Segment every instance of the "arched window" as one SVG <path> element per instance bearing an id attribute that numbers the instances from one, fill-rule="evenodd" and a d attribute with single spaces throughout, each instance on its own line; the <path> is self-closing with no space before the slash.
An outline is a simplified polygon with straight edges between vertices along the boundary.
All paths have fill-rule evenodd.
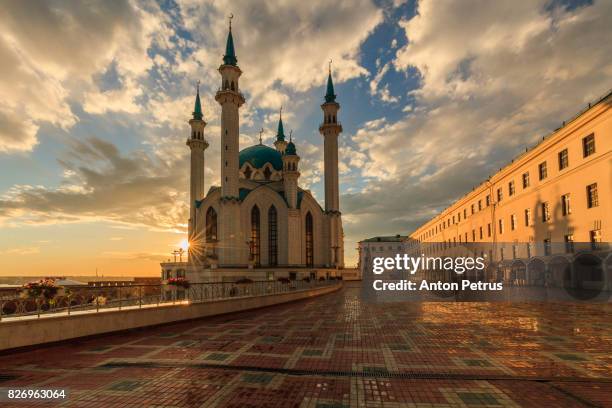
<path id="1" fill-rule="evenodd" d="M 234 81 L 232 81 L 231 84 L 231 90 L 234 91 L 235 89 Z"/>
<path id="2" fill-rule="evenodd" d="M 264 176 L 265 180 L 270 180 L 271 174 L 271 169 L 270 171 L 269 167 L 266 167 L 263 173 L 264 173 Z"/>
<path id="3" fill-rule="evenodd" d="M 276 209 L 273 205 L 269 208 L 268 215 L 268 262 L 270 266 L 278 266 L 278 238 L 277 217 L 277 213 Z"/>
<path id="4" fill-rule="evenodd" d="M 224 86 L 224 90 L 230 89 L 229 88 L 229 82 L 230 81 L 226 80 Z"/>
<path id="5" fill-rule="evenodd" d="M 247 166 L 244 172 L 245 177 L 246 179 L 250 179 L 252 174 L 252 171 L 250 167 L 248 166 Z"/>
<path id="6" fill-rule="evenodd" d="M 310 212 L 307 212 L 305 219 L 305 238 L 306 260 L 306 266 L 314 266 L 314 243 L 313 224 L 313 220 L 312 216 Z"/>
<path id="7" fill-rule="evenodd" d="M 206 238 L 206 242 L 210 242 L 217 239 L 217 214 L 213 207 L 209 207 L 206 213 L 206 224 L 205 228 Z"/>
<path id="8" fill-rule="evenodd" d="M 251 249 L 250 247 L 251 258 L 256 266 L 259 266 L 261 262 L 260 245 L 260 211 L 256 205 L 252 207 L 251 216 L 251 243 L 250 241 Z"/>

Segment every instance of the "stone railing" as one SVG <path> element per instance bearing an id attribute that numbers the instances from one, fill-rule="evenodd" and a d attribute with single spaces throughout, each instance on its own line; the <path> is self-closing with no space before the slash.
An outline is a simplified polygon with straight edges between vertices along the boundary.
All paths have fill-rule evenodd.
<path id="1" fill-rule="evenodd" d="M 333 280 L 302 281 L 258 281 L 239 283 L 224 282 L 206 283 L 187 283 L 183 285 L 160 284 L 156 285 L 152 284 L 121 286 L 88 286 L 65 288 L 60 288 L 51 296 L 43 294 L 36 296 L 28 296 L 27 292 L 16 293 L 12 295 L 6 295 L 0 298 L 0 321 L 8 321 L 18 317 L 30 316 L 34 318 L 52 314 L 59 314 L 70 315 L 71 313 L 98 312 L 110 309 L 128 309 L 186 303 L 197 303 L 225 299 L 281 294 L 299 290 L 329 286 L 338 282 Z"/>

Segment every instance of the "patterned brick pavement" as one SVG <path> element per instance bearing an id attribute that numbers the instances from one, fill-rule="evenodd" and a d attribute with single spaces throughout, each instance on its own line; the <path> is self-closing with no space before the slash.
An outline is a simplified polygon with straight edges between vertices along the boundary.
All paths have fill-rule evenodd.
<path id="1" fill-rule="evenodd" d="M 612 306 L 608 304 L 410 303 L 368 304 L 362 302 L 358 288 L 347 287 L 341 291 L 327 296 L 256 311 L 240 313 L 107 336 L 0 356 L 0 387 L 69 388 L 69 398 L 60 405 L 70 407 L 358 407 L 477 407 L 522 406 L 549 407 L 612 406 Z M 1 407 L 36 406 L 28 403 L 8 404 L 0 402 Z M 38 406 L 48 407 L 61 404 L 40 401 Z"/>

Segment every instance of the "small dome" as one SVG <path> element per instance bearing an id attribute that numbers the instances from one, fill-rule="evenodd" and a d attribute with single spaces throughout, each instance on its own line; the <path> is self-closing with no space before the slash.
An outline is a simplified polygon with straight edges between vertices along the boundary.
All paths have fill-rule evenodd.
<path id="1" fill-rule="evenodd" d="M 264 145 L 260 144 L 243 149 L 239 153 L 239 167 L 242 168 L 243 164 L 247 162 L 256 169 L 263 168 L 266 163 L 270 163 L 275 170 L 281 171 L 283 167 L 281 153 L 274 149 Z"/>
<path id="2" fill-rule="evenodd" d="M 289 142 L 285 150 L 285 154 L 288 155 L 297 155 L 296 151 L 296 147 L 294 143 L 293 142 Z"/>

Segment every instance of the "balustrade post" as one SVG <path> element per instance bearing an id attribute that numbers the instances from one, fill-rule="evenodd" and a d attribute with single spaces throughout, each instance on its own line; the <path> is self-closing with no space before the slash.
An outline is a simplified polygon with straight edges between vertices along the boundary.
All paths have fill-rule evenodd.
<path id="1" fill-rule="evenodd" d="M 142 308 L 142 286 L 139 286 L 139 308 Z"/>
<path id="2" fill-rule="evenodd" d="M 0 321 L 2 321 L 2 318 L 4 306 L 5 302 L 4 301 L 0 301 Z"/>
<path id="3" fill-rule="evenodd" d="M 36 302 L 37 306 L 37 317 L 40 318 L 40 300 L 37 298 Z"/>
<path id="4" fill-rule="evenodd" d="M 69 316 L 71 313 L 71 302 L 70 295 L 68 295 L 67 297 L 68 299 L 68 301 L 67 312 Z"/>
<path id="5" fill-rule="evenodd" d="M 122 287 L 120 286 L 118 286 L 119 302 L 119 310 L 121 310 L 122 306 Z"/>

